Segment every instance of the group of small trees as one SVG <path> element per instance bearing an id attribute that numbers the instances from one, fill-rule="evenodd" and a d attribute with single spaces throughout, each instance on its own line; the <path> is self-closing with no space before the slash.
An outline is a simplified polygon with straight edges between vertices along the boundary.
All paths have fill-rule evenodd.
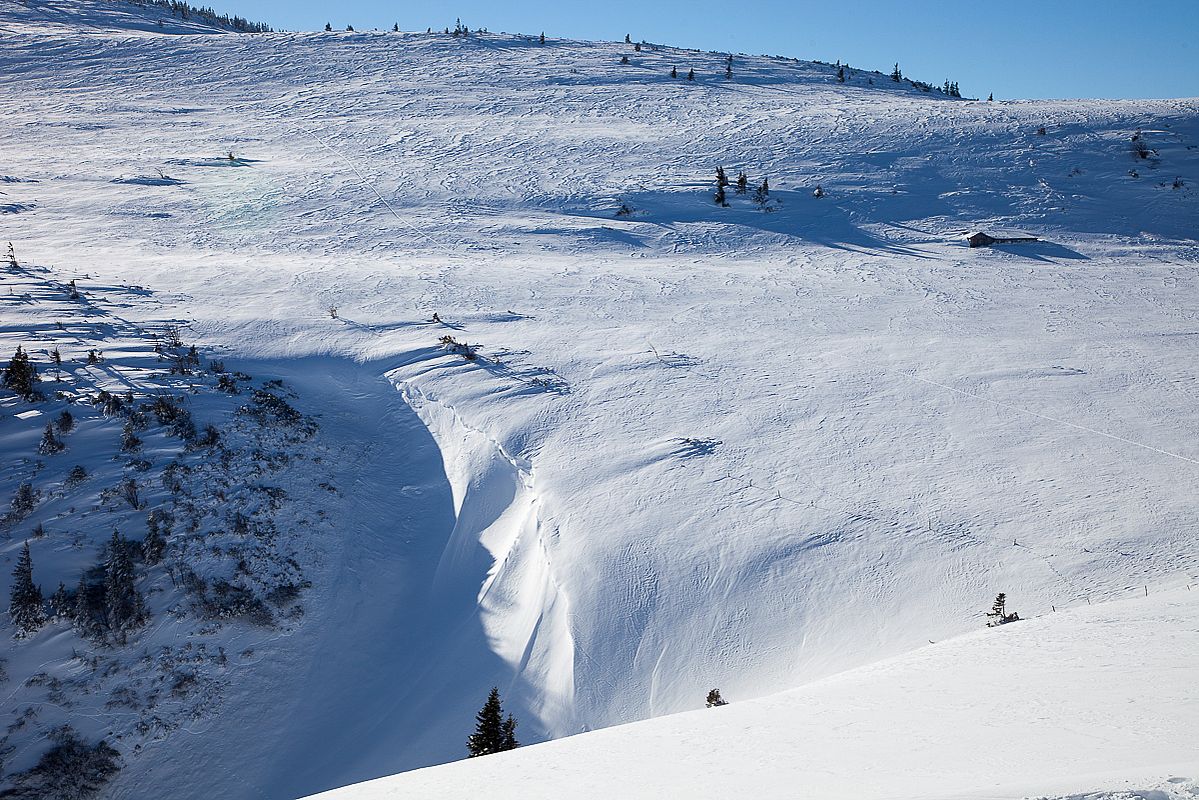
<path id="1" fill-rule="evenodd" d="M 180 0 L 132 0 L 135 4 L 156 6 L 170 11 L 172 15 L 188 21 L 193 15 L 211 24 L 242 32 L 258 33 L 273 31 L 270 27 L 263 23 L 252 22 L 239 16 L 232 16 L 225 14 L 219 14 L 210 7 L 196 7 Z"/>
<path id="2" fill-rule="evenodd" d="M 723 207 L 728 207 L 726 188 L 731 185 L 722 166 L 717 166 L 716 171 L 716 191 L 714 195 L 714 202 Z M 760 206 L 765 206 L 770 197 L 770 190 L 768 178 L 763 178 L 762 183 L 754 190 L 753 201 Z M 735 192 L 740 195 L 748 192 L 749 181 L 746 175 L 742 170 L 739 174 L 735 183 Z"/>
<path id="3" fill-rule="evenodd" d="M 505 717 L 498 689 L 493 687 L 483 707 L 476 715 L 476 731 L 468 737 L 467 746 L 469 757 L 476 757 L 516 749 L 519 745 L 515 735 L 517 721 L 510 713 Z"/>
<path id="4" fill-rule="evenodd" d="M 62 582 L 50 599 L 50 610 L 55 618 L 69 620 L 84 637 L 95 639 L 108 637 L 123 644 L 128 634 L 146 622 L 147 614 L 143 598 L 136 586 L 135 554 L 144 557 L 147 562 L 154 563 L 161 559 L 164 543 L 155 526 L 151 526 L 151 532 L 142 543 L 131 542 L 114 531 L 106 549 L 105 558 L 99 566 L 82 574 L 76 589 L 71 592 Z M 41 589 L 33 580 L 33 563 L 29 546 L 26 541 L 13 572 L 14 581 L 10 593 L 9 613 L 18 636 L 28 636 L 40 629 L 48 620 L 46 605 Z"/>

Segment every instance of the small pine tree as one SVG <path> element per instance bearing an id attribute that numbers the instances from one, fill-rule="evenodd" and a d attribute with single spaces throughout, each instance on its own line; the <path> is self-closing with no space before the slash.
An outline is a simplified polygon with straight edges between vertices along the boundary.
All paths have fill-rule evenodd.
<path id="1" fill-rule="evenodd" d="M 105 580 L 104 591 L 106 618 L 110 630 L 120 643 L 124 641 L 126 633 L 138 627 L 146 618 L 143 599 L 135 584 L 135 572 L 129 544 L 115 529 L 108 545 L 108 555 L 105 567 Z"/>
<path id="2" fill-rule="evenodd" d="M 4 372 L 3 377 L 3 385 L 25 400 L 34 400 L 37 395 L 36 384 L 38 380 L 36 368 L 31 362 L 27 353 L 19 344 L 17 349 Z"/>
<path id="3" fill-rule="evenodd" d="M 325 31 L 327 32 L 331 32 L 332 30 L 331 23 L 327 22 L 325 26 Z"/>
<path id="4" fill-rule="evenodd" d="M 80 300 L 80 294 L 73 278 L 68 284 L 68 300 Z"/>
<path id="5" fill-rule="evenodd" d="M 630 63 L 629 59 L 627 55 L 623 55 L 620 63 L 623 65 L 626 65 Z"/>
<path id="6" fill-rule="evenodd" d="M 545 40 L 546 41 L 544 32 L 542 32 L 539 38 L 540 44 L 545 44 Z"/>
<path id="7" fill-rule="evenodd" d="M 60 433 L 70 433 L 74 428 L 74 419 L 69 410 L 64 409 L 56 418 L 55 423 Z"/>
<path id="8" fill-rule="evenodd" d="M 993 97 L 993 93 L 989 93 L 987 100 L 989 102 L 993 102 L 994 98 Z"/>
<path id="9" fill-rule="evenodd" d="M 719 689 L 712 689 L 708 694 L 706 700 L 706 707 L 711 708 L 729 704 L 721 696 Z"/>
<path id="10" fill-rule="evenodd" d="M 636 52 L 640 52 L 642 51 L 642 47 L 640 43 L 636 43 L 634 46 L 634 51 Z"/>
<path id="11" fill-rule="evenodd" d="M 729 185 L 729 182 L 722 166 L 718 166 L 716 169 L 716 179 L 719 187 L 725 187 Z"/>
<path id="12" fill-rule="evenodd" d="M 993 604 L 991 611 L 985 615 L 991 620 L 987 623 L 988 627 L 993 627 L 1016 621 L 1020 619 L 1018 614 L 1014 612 L 1010 614 L 1006 612 L 1006 594 L 1001 592 L 997 596 Z"/>
<path id="13" fill-rule="evenodd" d="M 32 561 L 28 542 L 25 542 L 13 572 L 14 581 L 10 593 L 10 602 L 9 613 L 19 636 L 25 636 L 36 632 L 45 622 L 45 615 L 41 590 L 33 581 L 32 570 Z"/>
<path id="14" fill-rule="evenodd" d="M 19 266 L 17 259 L 15 255 L 15 250 L 12 242 L 9 242 L 7 251 L 5 257 L 8 262 L 9 267 L 16 270 Z"/>
<path id="15" fill-rule="evenodd" d="M 354 29 L 352 25 L 347 25 L 345 30 L 348 32 L 354 32 Z"/>
<path id="16" fill-rule="evenodd" d="M 39 493 L 34 491 L 31 483 L 25 482 L 19 485 L 10 502 L 9 520 L 19 520 L 28 516 L 32 511 L 38 499 Z"/>
<path id="17" fill-rule="evenodd" d="M 160 524 L 162 520 L 161 513 L 154 509 L 147 517 L 147 533 L 142 542 L 142 549 L 143 557 L 147 565 L 153 566 L 161 561 L 165 548 L 165 540 L 162 533 Z"/>
<path id="18" fill-rule="evenodd" d="M 695 75 L 693 67 L 692 69 L 689 69 L 689 72 L 686 80 L 693 81 L 695 80 Z"/>
<path id="19" fill-rule="evenodd" d="M 476 730 L 468 739 L 467 744 L 469 757 L 476 757 L 513 749 L 518 746 L 515 736 L 516 720 L 510 714 L 505 720 L 498 688 L 493 688 L 481 710 L 476 715 Z"/>
<path id="20" fill-rule="evenodd" d="M 502 750 L 505 751 L 516 749 L 520 744 L 516 738 L 515 731 L 517 727 L 517 722 L 513 716 L 509 713 L 504 722 L 502 728 Z"/>
<path id="21" fill-rule="evenodd" d="M 843 66 L 839 67 L 838 66 L 837 77 L 838 82 L 843 83 L 845 82 L 845 70 Z"/>
<path id="22" fill-rule="evenodd" d="M 73 618 L 74 604 L 74 597 L 61 581 L 59 587 L 51 596 L 49 603 L 51 615 L 55 621 L 68 621 Z"/>
<path id="23" fill-rule="evenodd" d="M 768 201 L 770 192 L 768 178 L 764 178 L 763 181 L 755 191 L 754 202 L 759 205 L 763 205 Z"/>
<path id="24" fill-rule="evenodd" d="M 121 452 L 128 453 L 136 452 L 141 449 L 142 440 L 136 435 L 132 421 L 127 421 L 124 425 L 122 430 L 121 445 Z"/>
<path id="25" fill-rule="evenodd" d="M 38 453 L 42 455 L 52 455 L 62 452 L 65 448 L 65 444 L 60 440 L 56 434 L 54 423 L 47 422 L 42 439 L 38 447 Z"/>
<path id="26" fill-rule="evenodd" d="M 398 22 L 393 24 L 393 27 L 392 32 L 399 32 Z"/>
<path id="27" fill-rule="evenodd" d="M 896 62 L 894 66 L 893 71 L 891 74 L 891 79 L 896 82 L 900 82 L 903 77 L 898 63 Z"/>
<path id="28" fill-rule="evenodd" d="M 677 78 L 677 68 L 672 66 L 671 75 L 672 78 Z"/>
<path id="29" fill-rule="evenodd" d="M 722 207 L 727 206 L 725 189 L 723 185 L 718 185 L 717 189 L 714 196 L 714 200 L 716 204 L 722 206 Z"/>
<path id="30" fill-rule="evenodd" d="M 748 179 L 745 173 L 742 171 L 739 175 L 736 184 L 736 191 L 738 194 L 742 194 L 746 193 L 748 185 Z"/>
<path id="31" fill-rule="evenodd" d="M 623 41 L 627 44 L 631 43 L 631 35 L 627 33 Z"/>

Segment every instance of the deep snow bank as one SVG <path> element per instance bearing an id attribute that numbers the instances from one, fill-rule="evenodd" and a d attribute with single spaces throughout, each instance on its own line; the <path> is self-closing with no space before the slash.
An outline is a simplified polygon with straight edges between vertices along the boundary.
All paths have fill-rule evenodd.
<path id="1" fill-rule="evenodd" d="M 1075 797 L 1180 797 L 1199 788 L 1199 758 L 1194 747 L 1196 712 L 1195 679 L 1199 672 L 1199 592 L 1178 590 L 1075 609 L 959 637 L 778 695 L 628 725 L 501 754 L 413 772 L 320 795 L 325 800 L 452 799 L 485 792 L 496 800 L 570 797 L 578 800 L 700 798 L 943 798 L 947 800 L 1018 798 L 1058 792 Z M 1157 793 L 1119 792 L 1140 787 Z"/>

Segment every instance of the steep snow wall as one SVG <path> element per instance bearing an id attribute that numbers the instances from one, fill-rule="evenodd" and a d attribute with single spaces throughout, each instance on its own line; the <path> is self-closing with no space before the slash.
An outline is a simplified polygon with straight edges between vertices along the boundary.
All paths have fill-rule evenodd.
<path id="1" fill-rule="evenodd" d="M 1058 793 L 1080 800 L 1189 799 L 1199 787 L 1199 759 L 1192 744 L 1196 718 L 1194 677 L 1199 669 L 1199 591 L 1177 590 L 1074 609 L 959 637 L 777 695 L 627 725 L 479 759 L 417 771 L 320 795 L 323 800 L 451 800 L 476 794 L 481 786 L 496 800 L 572 797 L 580 800 L 751 797 L 767 800 L 801 798 L 1008 800 Z"/>

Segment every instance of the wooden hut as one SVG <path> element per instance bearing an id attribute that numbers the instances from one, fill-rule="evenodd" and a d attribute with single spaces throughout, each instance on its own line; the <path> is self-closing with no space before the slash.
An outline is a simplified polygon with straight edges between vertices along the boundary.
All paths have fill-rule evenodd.
<path id="1" fill-rule="evenodd" d="M 968 233 L 965 237 L 971 248 L 988 246 L 996 244 L 1016 243 L 1038 241 L 1038 237 L 1019 231 L 994 231 L 976 231 Z"/>

